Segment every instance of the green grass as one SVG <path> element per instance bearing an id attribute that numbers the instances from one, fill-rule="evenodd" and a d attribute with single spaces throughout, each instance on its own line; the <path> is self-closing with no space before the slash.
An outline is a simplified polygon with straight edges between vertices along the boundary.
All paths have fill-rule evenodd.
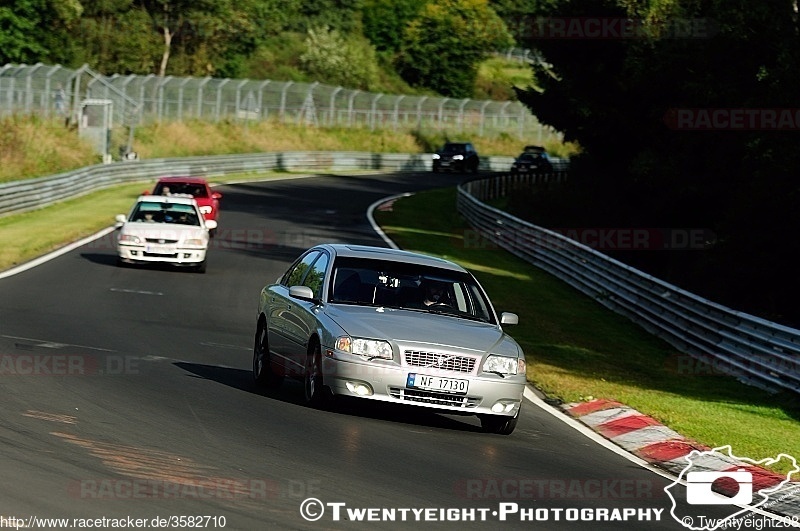
<path id="1" fill-rule="evenodd" d="M 499 311 L 511 311 L 520 315 L 520 325 L 507 328 L 527 353 L 529 380 L 551 398 L 572 402 L 600 398 L 617 400 L 655 418 L 685 436 L 712 447 L 730 444 L 736 455 L 757 459 L 788 453 L 800 458 L 800 400 L 790 393 L 773 395 L 742 384 L 727 376 L 715 374 L 626 319 L 607 310 L 597 302 L 541 270 L 504 251 L 480 241 L 455 211 L 455 189 L 444 189 L 419 194 L 398 200 L 390 212 L 376 211 L 376 222 L 403 248 L 452 259 L 473 271 L 487 290 Z M 440 216 L 419 216 L 419 212 L 440 212 Z"/>
<path id="2" fill-rule="evenodd" d="M 153 181 L 141 182 L 115 186 L 36 210 L 0 217 L 0 272 L 28 261 L 113 225 L 117 214 L 128 214 L 137 196 L 146 190 L 152 189 Z M 255 174 L 232 175 L 208 179 L 213 183 L 217 183 L 255 179 L 266 179 L 280 174 Z"/>

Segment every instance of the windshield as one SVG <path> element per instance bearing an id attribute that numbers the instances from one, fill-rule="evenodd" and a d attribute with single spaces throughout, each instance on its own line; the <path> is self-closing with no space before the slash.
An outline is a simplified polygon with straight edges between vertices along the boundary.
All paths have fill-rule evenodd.
<path id="1" fill-rule="evenodd" d="M 466 146 L 463 144 L 446 144 L 441 151 L 444 153 L 462 153 L 466 151 Z"/>
<path id="2" fill-rule="evenodd" d="M 493 323 L 493 314 L 489 303 L 481 288 L 470 274 L 433 267 L 368 259 L 341 258 L 336 260 L 329 292 L 329 302 L 335 303 L 378 306 L 446 314 Z"/>
<path id="3" fill-rule="evenodd" d="M 176 224 L 185 225 L 200 226 L 199 218 L 193 205 L 166 203 L 144 201 L 137 204 L 130 216 L 129 220 L 135 222 Z"/>
<path id="4" fill-rule="evenodd" d="M 154 195 L 174 195 L 178 194 L 189 195 L 198 198 L 204 198 L 209 197 L 205 185 L 192 183 L 170 182 L 162 182 L 157 184 L 154 191 Z"/>

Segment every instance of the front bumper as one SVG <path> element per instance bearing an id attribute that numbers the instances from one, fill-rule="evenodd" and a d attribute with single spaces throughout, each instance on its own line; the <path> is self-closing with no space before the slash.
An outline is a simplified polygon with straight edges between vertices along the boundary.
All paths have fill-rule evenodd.
<path id="1" fill-rule="evenodd" d="M 420 406 L 460 414 L 485 414 L 514 416 L 519 409 L 526 383 L 525 375 L 518 375 L 503 377 L 492 374 L 478 375 L 453 372 L 442 372 L 421 367 L 343 360 L 328 356 L 322 358 L 324 382 L 334 394 L 357 397 L 393 403 Z M 468 387 L 465 394 L 450 393 L 409 388 L 407 384 L 409 373 L 438 376 L 468 381 Z M 371 394 L 364 394 L 364 384 Z M 502 410 L 498 409 L 502 404 Z"/>
<path id="2" fill-rule="evenodd" d="M 177 265 L 187 265 L 185 266 L 198 265 L 205 261 L 207 249 L 191 248 L 183 248 L 177 247 L 173 249 L 149 249 L 142 245 L 136 245 L 118 244 L 118 255 L 121 261 L 132 263 L 169 263 Z"/>

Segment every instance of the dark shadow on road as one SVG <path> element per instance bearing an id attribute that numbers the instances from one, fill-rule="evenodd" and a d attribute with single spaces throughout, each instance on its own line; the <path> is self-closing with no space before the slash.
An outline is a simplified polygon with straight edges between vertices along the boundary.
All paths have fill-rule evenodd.
<path id="1" fill-rule="evenodd" d="M 424 408 L 399 404 L 391 404 L 356 398 L 337 396 L 327 408 L 332 413 L 412 425 L 469 432 L 482 432 L 474 416 L 468 416 L 452 418 Z M 269 399 L 296 405 L 303 405 L 303 388 L 300 382 L 287 379 L 278 389 L 262 389 L 255 386 L 250 370 L 184 362 L 175 362 L 174 365 L 197 377 L 213 381 L 246 392 L 263 396 Z"/>

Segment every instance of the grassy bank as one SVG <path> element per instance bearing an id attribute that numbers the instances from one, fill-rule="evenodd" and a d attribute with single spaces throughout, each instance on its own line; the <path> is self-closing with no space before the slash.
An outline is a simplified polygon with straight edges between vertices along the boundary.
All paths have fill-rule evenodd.
<path id="1" fill-rule="evenodd" d="M 502 250 L 471 245 L 470 229 L 455 211 L 455 190 L 448 189 L 422 193 L 397 201 L 390 212 L 376 212 L 376 221 L 402 248 L 445 257 L 460 263 L 474 272 L 489 293 L 498 309 L 516 312 L 520 317 L 520 325 L 507 328 L 525 350 L 528 360 L 528 379 L 552 398 L 568 402 L 599 398 L 617 400 L 652 416 L 683 435 L 713 447 L 730 444 L 735 454 L 756 459 L 784 453 L 800 457 L 800 400 L 791 394 L 772 395 L 740 383 L 692 360 L 624 318 L 613 313 L 554 277 Z M 439 212 L 440 216 L 419 216 L 419 212 Z"/>
<path id="2" fill-rule="evenodd" d="M 359 151 L 385 153 L 423 153 L 433 151 L 448 139 L 472 141 L 481 155 L 518 155 L 526 142 L 505 134 L 495 138 L 453 134 L 448 137 L 447 132 L 407 130 L 395 132 L 387 129 L 351 128 L 327 128 L 268 121 L 255 123 L 183 121 L 153 124 L 136 128 L 133 147 L 143 159 L 266 152 L 297 151 Z M 53 174 L 99 163 L 101 158 L 93 152 L 93 148 L 79 138 L 77 132 L 66 128 L 62 120 L 12 116 L 0 119 L 0 182 Z M 554 155 L 566 157 L 578 151 L 574 145 L 554 142 L 545 145 Z M 127 145 L 128 132 L 118 128 L 113 132 L 111 154 L 118 155 L 120 146 Z"/>

